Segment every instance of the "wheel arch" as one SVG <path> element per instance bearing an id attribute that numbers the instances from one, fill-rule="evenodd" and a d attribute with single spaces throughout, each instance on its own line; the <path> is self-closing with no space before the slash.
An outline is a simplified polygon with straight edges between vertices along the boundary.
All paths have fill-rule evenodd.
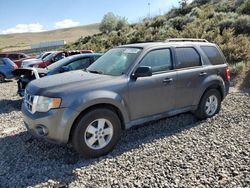
<path id="1" fill-rule="evenodd" d="M 217 83 L 213 83 L 209 85 L 208 85 L 204 91 L 203 92 L 199 100 L 199 105 L 201 101 L 206 92 L 212 89 L 215 89 L 219 91 L 221 98 L 221 102 L 224 98 L 224 91 L 223 86 L 220 85 L 222 84 Z"/>
<path id="2" fill-rule="evenodd" d="M 121 126 L 122 130 L 124 130 L 126 129 L 124 116 L 123 115 L 120 109 L 116 106 L 112 104 L 108 103 L 98 103 L 100 104 L 95 104 L 86 108 L 78 114 L 78 115 L 75 119 L 70 129 L 69 137 L 68 142 L 70 142 L 72 138 L 73 131 L 77 125 L 77 124 L 84 115 L 91 111 L 95 109 L 101 108 L 108 109 L 116 113 L 121 122 Z"/>

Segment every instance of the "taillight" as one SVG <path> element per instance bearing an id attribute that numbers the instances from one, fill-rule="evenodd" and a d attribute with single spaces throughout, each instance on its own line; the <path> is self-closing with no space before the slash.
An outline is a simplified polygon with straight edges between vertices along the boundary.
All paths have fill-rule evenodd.
<path id="1" fill-rule="evenodd" d="M 229 82 L 230 80 L 230 71 L 228 67 L 227 67 L 225 71 L 226 73 L 226 78 Z"/>
<path id="2" fill-rule="evenodd" d="M 17 65 L 13 65 L 12 68 L 14 69 L 18 69 L 18 66 Z"/>

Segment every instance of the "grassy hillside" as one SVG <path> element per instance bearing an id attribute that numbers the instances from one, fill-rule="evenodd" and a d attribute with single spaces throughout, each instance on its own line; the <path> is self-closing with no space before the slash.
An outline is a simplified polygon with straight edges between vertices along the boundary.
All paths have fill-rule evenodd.
<path id="1" fill-rule="evenodd" d="M 99 24 L 92 24 L 90 25 L 82 26 L 70 28 L 60 29 L 51 31 L 35 33 L 24 33 L 16 34 L 0 35 L 0 48 L 4 51 L 9 51 L 13 50 L 29 48 L 31 44 L 40 43 L 38 42 L 45 41 L 66 40 L 67 43 L 73 42 L 80 38 L 81 37 L 90 36 L 94 34 L 99 33 Z"/>
<path id="2" fill-rule="evenodd" d="M 150 41 L 163 41 L 168 38 L 184 37 L 189 38 L 204 38 L 219 45 L 223 51 L 229 63 L 248 62 L 250 58 L 250 0 L 195 0 L 190 4 L 186 4 L 184 0 L 178 8 L 172 8 L 169 12 L 164 15 L 155 17 L 150 19 L 144 19 L 144 21 L 140 23 L 126 26 L 121 29 L 113 31 L 107 34 L 105 33 L 97 34 L 92 37 L 79 38 L 76 42 L 67 46 L 68 49 L 90 49 L 98 51 L 104 51 L 118 45 L 123 44 Z"/>

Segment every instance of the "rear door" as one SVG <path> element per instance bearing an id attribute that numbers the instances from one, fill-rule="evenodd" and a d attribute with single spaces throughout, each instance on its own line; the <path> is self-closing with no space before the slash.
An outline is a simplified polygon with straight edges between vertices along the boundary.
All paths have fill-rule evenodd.
<path id="1" fill-rule="evenodd" d="M 139 66 L 150 66 L 152 69 L 153 75 L 148 77 L 142 77 L 135 80 L 130 80 L 129 85 L 129 101 L 130 115 L 132 120 L 169 111 L 175 108 L 175 92 L 176 73 L 173 69 L 173 63 L 172 52 L 170 48 L 165 48 L 163 49 L 156 49 L 149 52 L 145 55 L 141 62 Z"/>
<path id="2" fill-rule="evenodd" d="M 176 108 L 180 109 L 181 108 L 189 107 L 198 104 L 195 104 L 200 96 L 200 95 L 202 88 L 202 84 L 209 74 L 209 66 L 203 66 L 202 59 L 196 48 L 191 46 L 189 47 L 176 47 L 175 50 L 176 59 L 177 59 L 175 67 L 177 74 L 178 80 L 177 78 L 176 87 L 176 91 L 177 89 L 176 96 Z"/>

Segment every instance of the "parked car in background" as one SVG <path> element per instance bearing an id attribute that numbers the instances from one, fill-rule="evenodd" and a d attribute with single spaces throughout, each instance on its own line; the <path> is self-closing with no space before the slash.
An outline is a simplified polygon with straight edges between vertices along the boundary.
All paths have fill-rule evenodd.
<path id="1" fill-rule="evenodd" d="M 4 82 L 6 78 L 7 79 L 10 79 L 14 77 L 14 74 L 13 76 L 12 71 L 18 68 L 16 64 L 8 58 L 0 58 L 0 82 Z"/>
<path id="2" fill-rule="evenodd" d="M 72 143 L 75 149 L 85 157 L 98 157 L 106 154 L 114 148 L 120 137 L 122 129 L 127 129 L 136 125 L 190 111 L 194 113 L 197 118 L 202 119 L 210 118 L 220 111 L 221 102 L 227 95 L 229 88 L 230 73 L 225 59 L 218 46 L 205 40 L 185 39 L 173 39 L 165 42 L 146 43 L 126 45 L 111 49 L 85 70 L 87 72 L 77 71 L 47 77 L 32 81 L 26 88 L 22 110 L 26 127 L 35 135 L 42 138 L 63 143 Z"/>
<path id="3" fill-rule="evenodd" d="M 57 61 L 61 59 L 66 57 L 67 55 L 62 51 L 54 51 L 54 52 L 50 54 L 43 59 L 38 61 L 33 62 L 28 65 L 29 67 L 44 68 Z"/>
<path id="4" fill-rule="evenodd" d="M 14 62 L 18 67 L 21 67 L 21 64 L 23 60 L 31 58 L 31 56 L 29 56 L 23 53 L 0 53 L 0 58 L 8 58 Z"/>
<path id="5" fill-rule="evenodd" d="M 50 51 L 48 52 L 44 52 L 40 54 L 35 58 L 23 60 L 21 66 L 21 68 L 29 67 L 35 64 L 35 63 L 43 61 L 46 57 L 52 53 L 56 52 L 54 51 Z"/>
<path id="6" fill-rule="evenodd" d="M 102 54 L 96 53 L 92 53 L 94 54 L 81 54 L 70 56 L 66 58 L 60 60 L 52 64 L 45 68 L 23 68 L 13 71 L 13 73 L 17 78 L 18 76 L 17 84 L 18 82 L 18 94 L 23 97 L 24 90 L 28 83 L 33 80 L 36 79 L 42 78 L 42 77 L 56 74 L 70 71 L 74 70 L 85 69 L 89 66 L 100 57 L 101 57 Z"/>

